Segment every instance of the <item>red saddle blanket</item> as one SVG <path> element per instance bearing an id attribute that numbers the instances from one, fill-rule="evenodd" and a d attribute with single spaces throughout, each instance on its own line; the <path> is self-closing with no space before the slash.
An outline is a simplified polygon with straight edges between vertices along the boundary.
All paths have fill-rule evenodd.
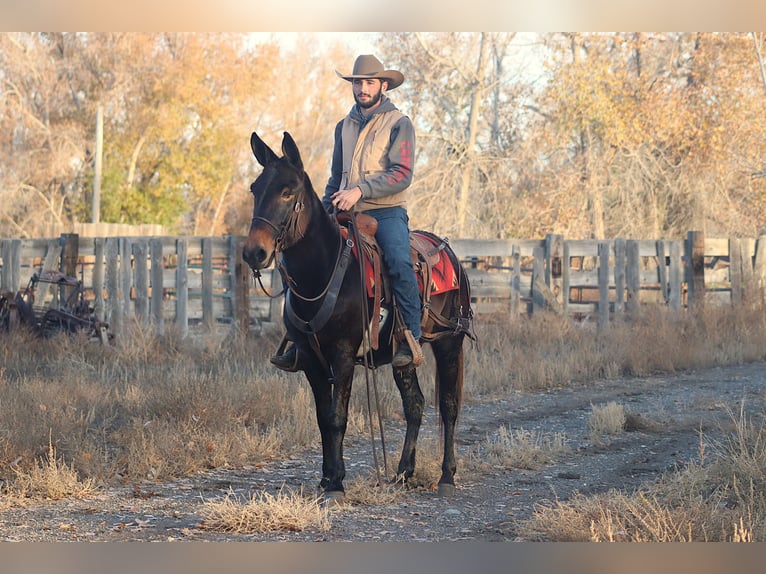
<path id="1" fill-rule="evenodd" d="M 440 242 L 435 240 L 432 236 L 415 231 L 414 234 L 425 240 L 433 246 L 438 260 L 431 266 L 430 296 L 459 288 L 458 274 L 449 258 L 443 249 L 438 250 Z M 369 256 L 365 256 L 365 275 L 368 296 L 373 297 L 375 290 L 375 284 L 376 280 L 372 262 Z M 414 269 L 421 295 L 425 293 L 424 284 L 424 274 Z M 358 260 L 358 251 L 355 243 L 351 251 Z M 345 240 L 348 234 L 348 229 L 341 227 L 342 234 Z M 421 259 L 420 264 L 426 265 Z"/>

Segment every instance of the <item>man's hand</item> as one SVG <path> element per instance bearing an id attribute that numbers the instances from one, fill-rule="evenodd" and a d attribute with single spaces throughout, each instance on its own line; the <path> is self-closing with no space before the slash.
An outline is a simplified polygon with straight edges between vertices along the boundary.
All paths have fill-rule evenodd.
<path id="1" fill-rule="evenodd" d="M 362 193 L 360 188 L 357 186 L 351 189 L 347 189 L 339 190 L 332 195 L 332 205 L 339 210 L 350 211 L 362 197 Z"/>

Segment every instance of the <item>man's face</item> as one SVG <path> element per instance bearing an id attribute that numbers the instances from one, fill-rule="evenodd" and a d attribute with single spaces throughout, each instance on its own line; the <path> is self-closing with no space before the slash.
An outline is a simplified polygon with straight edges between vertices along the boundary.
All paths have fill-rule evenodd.
<path id="1" fill-rule="evenodd" d="M 384 88 L 384 83 L 387 88 L 387 82 L 376 79 L 353 79 L 352 86 L 355 101 L 362 109 L 369 109 L 375 107 L 380 101 Z"/>

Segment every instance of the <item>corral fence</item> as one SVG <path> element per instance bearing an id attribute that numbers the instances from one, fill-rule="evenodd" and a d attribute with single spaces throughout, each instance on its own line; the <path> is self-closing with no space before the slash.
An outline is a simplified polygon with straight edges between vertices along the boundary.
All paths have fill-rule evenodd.
<path id="1" fill-rule="evenodd" d="M 475 311 L 479 316 L 508 317 L 549 309 L 604 326 L 621 314 L 638 313 L 645 304 L 656 303 L 680 311 L 709 303 L 736 304 L 761 298 L 766 277 L 766 238 L 706 238 L 703 232 L 690 231 L 683 240 L 568 240 L 557 234 L 539 240 L 519 239 L 488 240 L 458 239 L 449 241 L 470 277 Z M 34 274 L 53 269 L 81 280 L 98 319 L 109 323 L 111 333 L 118 334 L 126 321 L 141 321 L 161 332 L 172 323 L 186 335 L 191 327 L 228 328 L 243 333 L 258 323 L 280 321 L 283 297 L 270 298 L 257 286 L 247 265 L 241 259 L 243 236 L 207 237 L 83 237 L 72 233 L 46 239 L 0 239 L 0 288 L 5 293 L 24 289 Z M 262 281 L 274 294 L 282 291 L 279 276 L 272 268 L 262 272 Z M 55 289 L 45 295 L 53 305 L 59 295 Z"/>

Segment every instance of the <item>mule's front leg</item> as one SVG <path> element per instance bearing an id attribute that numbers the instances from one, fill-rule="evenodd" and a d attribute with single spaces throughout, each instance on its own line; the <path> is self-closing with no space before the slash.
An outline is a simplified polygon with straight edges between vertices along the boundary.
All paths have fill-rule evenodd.
<path id="1" fill-rule="evenodd" d="M 416 445 L 422 421 L 424 406 L 424 398 L 419 385 L 415 367 L 407 369 L 394 369 L 394 378 L 401 395 L 404 414 L 407 425 L 404 443 L 397 471 L 396 480 L 406 481 L 414 474 L 416 454 Z"/>
<path id="2" fill-rule="evenodd" d="M 337 374 L 333 384 L 329 381 L 321 369 L 307 369 L 306 374 L 309 379 L 315 400 L 317 421 L 321 436 L 323 457 L 322 470 L 322 478 L 319 485 L 320 492 L 334 498 L 342 498 L 344 490 L 343 481 L 345 474 L 345 466 L 343 458 L 343 442 L 347 426 L 347 416 L 353 370 L 353 364 L 350 371 Z"/>

